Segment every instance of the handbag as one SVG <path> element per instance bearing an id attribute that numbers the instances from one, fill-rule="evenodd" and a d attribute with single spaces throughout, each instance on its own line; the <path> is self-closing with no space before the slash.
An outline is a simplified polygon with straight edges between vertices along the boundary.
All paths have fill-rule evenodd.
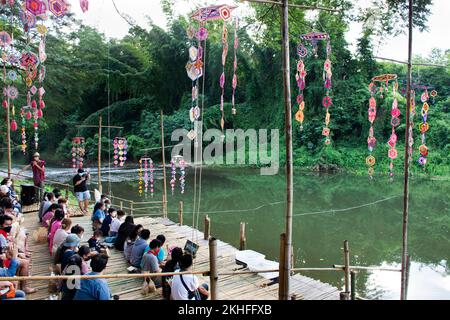
<path id="1" fill-rule="evenodd" d="M 195 300 L 201 300 L 200 294 L 198 290 L 196 289 L 193 291 L 192 291 L 187 287 L 186 283 L 185 283 L 182 275 L 180 275 L 180 278 L 182 283 L 184 287 L 188 293 L 188 299 L 190 300 L 194 299 Z"/>
<path id="2" fill-rule="evenodd" d="M 142 293 L 143 295 L 147 295 L 156 291 L 156 287 L 152 279 L 150 278 L 145 278 L 142 287 Z"/>
<path id="3" fill-rule="evenodd" d="M 38 230 L 33 233 L 33 237 L 36 243 L 47 243 L 48 236 L 47 235 L 47 228 L 43 227 L 40 227 Z"/>

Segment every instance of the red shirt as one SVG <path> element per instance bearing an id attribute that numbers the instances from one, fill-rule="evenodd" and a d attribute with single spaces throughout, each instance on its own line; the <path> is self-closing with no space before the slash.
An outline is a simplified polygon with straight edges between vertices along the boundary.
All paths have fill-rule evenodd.
<path id="1" fill-rule="evenodd" d="M 42 171 L 31 163 L 33 174 L 33 180 L 35 185 L 37 186 L 41 184 L 43 182 L 45 182 L 45 161 L 41 160 L 36 163 L 44 170 Z"/>
<path id="2" fill-rule="evenodd" d="M 11 261 L 10 259 L 6 259 L 8 260 L 3 260 L 3 267 L 8 268 L 9 268 Z M 3 230 L 0 230 L 0 235 L 1 235 L 7 240 L 9 235 Z"/>

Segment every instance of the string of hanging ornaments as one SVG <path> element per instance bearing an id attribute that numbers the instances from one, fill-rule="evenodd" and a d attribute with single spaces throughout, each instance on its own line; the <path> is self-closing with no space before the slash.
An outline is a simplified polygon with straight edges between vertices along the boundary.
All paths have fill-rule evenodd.
<path id="1" fill-rule="evenodd" d="M 145 195 L 147 197 L 149 190 L 152 198 L 155 192 L 154 185 L 154 164 L 152 159 L 148 157 L 142 157 L 139 161 L 139 168 L 138 172 L 139 176 L 139 196 Z"/>
<path id="2" fill-rule="evenodd" d="M 22 1 L 12 0 L 1 0 L 1 6 L 10 12 L 10 18 L 11 34 L 4 30 L 0 30 L 1 62 L 3 66 L 3 80 L 4 86 L 3 90 L 4 100 L 2 104 L 4 108 L 11 108 L 11 131 L 18 131 L 14 101 L 20 97 L 19 91 L 15 84 L 18 80 L 19 73 L 26 84 L 26 93 L 22 96 L 26 98 L 26 105 L 21 108 L 21 150 L 25 155 L 28 148 L 27 143 L 27 123 L 31 122 L 34 129 L 34 146 L 37 151 L 39 147 L 39 120 L 43 118 L 45 106 L 44 97 L 45 93 L 44 82 L 47 72 L 45 63 L 47 59 L 46 48 L 46 35 L 48 30 L 45 24 L 49 18 L 49 12 L 59 19 L 69 12 L 71 5 L 67 0 L 26 0 Z M 26 43 L 22 52 L 15 48 L 14 34 L 15 24 L 14 15 L 17 11 L 19 21 L 26 37 Z M 89 5 L 89 0 L 79 0 L 83 12 L 87 12 Z M 38 39 L 39 43 L 33 43 L 33 39 Z M 37 52 L 32 51 L 37 46 Z M 5 20 L 4 27 L 7 24 Z"/>
<path id="3" fill-rule="evenodd" d="M 438 93 L 434 90 L 429 94 L 427 88 L 421 96 L 421 101 L 423 104 L 421 112 L 422 119 L 422 123 L 418 126 L 421 134 L 421 139 L 422 143 L 419 148 L 420 156 L 418 160 L 419 165 L 425 169 L 429 152 L 428 148 L 426 144 L 426 135 L 430 128 L 428 121 L 428 115 L 430 107 L 429 103 L 430 99 L 430 95 L 433 98 L 432 103 L 435 104 L 435 99 Z"/>
<path id="4" fill-rule="evenodd" d="M 398 157 L 398 152 L 396 149 L 396 145 L 398 140 L 395 129 L 400 125 L 400 120 L 399 118 L 401 113 L 398 107 L 398 101 L 396 97 L 398 89 L 397 74 L 384 74 L 373 78 L 369 86 L 369 91 L 371 95 L 369 102 L 368 117 L 370 124 L 368 143 L 369 155 L 366 159 L 366 163 L 369 168 L 368 173 L 372 179 L 375 169 L 376 159 L 373 155 L 373 152 L 376 146 L 377 142 L 374 132 L 374 125 L 377 115 L 377 103 L 376 96 L 378 92 L 380 99 L 384 98 L 385 93 L 389 92 L 389 82 L 394 81 L 392 92 L 394 100 L 391 113 L 392 118 L 391 122 L 392 128 L 392 133 L 388 142 L 390 149 L 387 154 L 391 160 L 390 165 L 390 176 L 393 177 L 394 160 Z"/>
<path id="5" fill-rule="evenodd" d="M 113 142 L 114 152 L 114 164 L 115 168 L 120 167 L 124 167 L 126 160 L 127 162 L 128 148 L 128 143 L 126 138 L 118 137 L 116 137 Z"/>
<path id="6" fill-rule="evenodd" d="M 75 173 L 78 169 L 83 169 L 84 165 L 86 151 L 85 138 L 83 137 L 76 137 L 72 139 L 72 167 Z"/>
<path id="7" fill-rule="evenodd" d="M 186 164 L 184 158 L 181 156 L 177 156 L 172 159 L 170 163 L 171 171 L 171 178 L 170 183 L 171 187 L 172 195 L 174 195 L 176 187 L 177 181 L 177 168 L 179 168 L 179 180 L 181 192 L 181 194 L 185 194 L 186 178 Z"/>
<path id="8" fill-rule="evenodd" d="M 226 63 L 229 51 L 227 23 L 233 20 L 232 13 L 237 7 L 225 5 L 218 5 L 216 6 L 211 6 L 198 9 L 191 17 L 198 22 L 198 29 L 191 25 L 187 30 L 187 35 L 191 42 L 189 50 L 189 60 L 186 66 L 187 75 L 192 81 L 192 103 L 190 111 L 190 121 L 194 122 L 199 120 L 202 112 L 199 106 L 199 95 L 200 79 L 204 76 L 205 64 L 204 57 L 206 45 L 206 41 L 208 38 L 208 30 L 205 22 L 223 20 L 222 35 L 222 72 L 219 79 L 219 83 L 221 90 L 220 109 L 222 114 L 221 121 L 222 132 L 224 131 L 225 123 L 225 113 L 224 109 L 225 89 L 226 80 L 225 71 Z M 234 116 L 237 112 L 235 101 L 235 97 L 238 83 L 237 71 L 238 67 L 237 52 L 239 45 L 239 41 L 237 33 L 238 25 L 238 18 L 234 19 L 234 55 L 231 103 L 232 101 L 232 113 Z M 191 130 L 187 136 L 193 141 L 196 135 L 194 130 Z"/>
<path id="9" fill-rule="evenodd" d="M 331 131 L 329 127 L 331 119 L 329 109 L 333 104 L 331 96 L 332 90 L 332 70 L 331 55 L 332 51 L 330 38 L 329 34 L 325 33 L 313 32 L 299 36 L 301 40 L 297 48 L 297 54 L 299 57 L 297 64 L 296 80 L 298 89 L 297 102 L 299 109 L 295 116 L 296 121 L 300 122 L 300 131 L 304 130 L 303 126 L 305 118 L 305 110 L 304 91 L 306 87 L 306 79 L 307 73 L 304 60 L 310 52 L 303 42 L 307 42 L 311 44 L 313 53 L 315 58 L 318 59 L 318 45 L 319 41 L 326 41 L 326 59 L 324 63 L 323 79 L 325 91 L 325 96 L 322 101 L 322 104 L 326 111 L 325 118 L 325 126 L 323 129 L 322 134 L 325 138 L 325 145 L 331 145 L 331 139 L 330 137 Z"/>

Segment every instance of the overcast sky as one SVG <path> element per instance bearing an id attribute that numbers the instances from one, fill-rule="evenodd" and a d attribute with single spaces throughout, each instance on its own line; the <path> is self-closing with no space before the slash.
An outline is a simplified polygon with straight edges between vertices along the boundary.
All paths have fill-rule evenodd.
<path id="1" fill-rule="evenodd" d="M 415 32 L 414 37 L 414 54 L 419 54 L 424 56 L 428 55 L 432 48 L 450 49 L 450 38 L 448 34 L 450 27 L 450 0 L 433 0 L 432 15 L 429 19 L 429 31 L 424 33 Z M 77 2 L 72 6 L 72 10 L 84 23 L 95 27 L 109 37 L 120 38 L 127 34 L 129 26 L 117 13 L 114 8 L 112 0 L 91 0 L 89 12 L 83 14 Z M 124 13 L 132 17 L 136 23 L 143 27 L 147 26 L 147 17 L 150 17 L 154 23 L 164 28 L 166 25 L 166 20 L 158 0 L 114 0 L 120 12 Z M 408 44 L 406 36 L 400 36 L 393 38 L 387 35 L 386 40 L 380 47 L 376 46 L 375 54 L 379 56 L 387 57 L 400 60 L 406 60 Z M 177 14 L 186 14 L 192 11 L 198 5 L 217 3 L 217 1 L 193 0 L 194 1 L 177 0 L 175 10 Z M 360 36 L 361 26 L 357 24 L 352 24 L 347 35 L 349 44 L 355 43 L 355 39 Z M 243 4 L 239 4 L 238 15 L 249 13 L 249 7 Z M 366 3 L 371 0 L 355 0 L 361 3 Z M 219 3 L 235 3 L 232 1 L 224 0 Z M 311 31 L 305 29 L 305 33 Z"/>

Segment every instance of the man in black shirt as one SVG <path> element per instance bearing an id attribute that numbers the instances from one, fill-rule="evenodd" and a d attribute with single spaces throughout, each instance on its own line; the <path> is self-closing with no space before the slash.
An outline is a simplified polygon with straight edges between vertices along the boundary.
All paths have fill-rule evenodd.
<path id="1" fill-rule="evenodd" d="M 83 169 L 78 169 L 78 173 L 73 179 L 74 191 L 79 203 L 79 206 L 83 213 L 87 214 L 88 212 L 89 202 L 91 198 L 86 184 L 89 179 L 90 179 L 90 175 L 89 172 L 85 172 Z"/>

